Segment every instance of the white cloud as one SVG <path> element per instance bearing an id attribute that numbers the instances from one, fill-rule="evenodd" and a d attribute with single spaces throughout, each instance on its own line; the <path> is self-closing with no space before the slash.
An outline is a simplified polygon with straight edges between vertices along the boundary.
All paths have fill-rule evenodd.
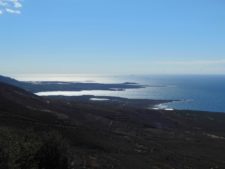
<path id="1" fill-rule="evenodd" d="M 0 0 L 0 15 L 4 13 L 19 14 L 21 13 L 21 10 L 19 10 L 23 7 L 22 6 L 21 0 Z"/>
<path id="2" fill-rule="evenodd" d="M 6 11 L 9 13 L 15 14 L 19 14 L 22 13 L 18 10 L 15 10 L 7 8 L 6 7 Z"/>

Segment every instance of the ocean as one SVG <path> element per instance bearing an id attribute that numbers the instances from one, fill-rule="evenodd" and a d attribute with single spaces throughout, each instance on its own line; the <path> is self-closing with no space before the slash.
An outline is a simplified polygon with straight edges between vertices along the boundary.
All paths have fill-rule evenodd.
<path id="1" fill-rule="evenodd" d="M 17 80 L 34 81 L 50 80 L 53 81 L 65 81 L 88 82 L 111 83 L 134 82 L 141 84 L 148 85 L 148 87 L 141 89 L 130 89 L 123 91 L 85 91 L 77 92 L 71 91 L 67 92 L 61 91 L 50 92 L 46 92 L 36 93 L 39 95 L 59 95 L 74 96 L 85 95 L 108 96 L 116 96 L 130 98 L 160 99 L 165 100 L 165 99 L 172 100 L 180 100 L 180 101 L 159 105 L 158 104 L 158 108 L 169 109 L 177 109 L 194 110 L 216 112 L 225 112 L 225 75 L 131 75 L 127 76 L 87 75 L 68 75 L 64 74 L 64 75 L 23 75 L 14 76 Z"/>

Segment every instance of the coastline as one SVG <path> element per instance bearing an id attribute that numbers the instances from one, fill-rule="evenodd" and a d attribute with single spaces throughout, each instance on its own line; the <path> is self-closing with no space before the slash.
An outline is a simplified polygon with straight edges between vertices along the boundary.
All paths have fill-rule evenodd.
<path id="1" fill-rule="evenodd" d="M 105 96 L 86 95 L 81 95 L 83 96 L 40 96 L 49 99 L 59 100 L 72 101 L 91 103 L 102 104 L 112 104 L 116 106 L 123 107 L 135 108 L 144 109 L 153 109 L 158 105 L 168 103 L 175 101 L 179 101 L 177 100 L 166 100 L 140 99 L 133 99 L 121 97 Z"/>
<path id="2" fill-rule="evenodd" d="M 56 138 L 59 136 L 65 139 L 68 143 L 69 149 L 76 161 L 78 167 L 92 157 L 96 160 L 101 168 L 106 168 L 105 166 L 110 164 L 109 168 L 132 168 L 146 169 L 150 166 L 157 168 L 173 168 L 185 166 L 185 168 L 199 168 L 204 169 L 210 167 L 219 166 L 216 168 L 223 168 L 225 164 L 224 162 L 225 138 L 225 113 L 220 113 L 180 110 L 167 111 L 165 110 L 151 110 L 146 108 L 149 104 L 154 105 L 169 102 L 169 100 L 129 99 L 124 98 L 101 96 L 92 96 L 94 95 L 75 97 L 59 96 L 39 97 L 20 88 L 2 83 L 0 86 L 0 99 L 1 131 L 8 135 L 9 127 L 11 132 L 16 134 L 12 135 L 8 139 L 17 138 L 23 143 L 24 138 L 33 138 L 31 144 L 35 144 L 37 139 L 43 140 L 43 136 L 47 135 L 51 132 L 59 131 Z M 1 134 L 1 139 L 7 144 L 8 138 Z M 133 162 L 133 167 L 129 166 L 131 161 Z M 161 162 L 165 160 L 165 165 Z M 117 167 L 118 164 L 123 167 Z M 32 152 L 34 147 L 31 147 Z M 94 98 L 94 100 L 89 99 Z"/>

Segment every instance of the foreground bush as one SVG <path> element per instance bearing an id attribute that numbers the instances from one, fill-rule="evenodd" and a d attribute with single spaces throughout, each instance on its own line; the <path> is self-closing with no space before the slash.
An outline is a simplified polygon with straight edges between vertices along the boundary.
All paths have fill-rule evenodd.
<path id="1" fill-rule="evenodd" d="M 57 133 L 46 133 L 43 135 L 35 135 L 32 131 L 28 131 L 24 132 L 7 129 L 0 129 L 0 169 L 69 169 L 70 158 L 69 155 L 69 147 L 66 141 Z"/>

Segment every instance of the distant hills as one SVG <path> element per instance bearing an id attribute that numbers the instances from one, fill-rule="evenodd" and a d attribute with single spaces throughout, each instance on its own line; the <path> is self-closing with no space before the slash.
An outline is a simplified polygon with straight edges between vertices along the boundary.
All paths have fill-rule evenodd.
<path id="1" fill-rule="evenodd" d="M 50 81 L 46 81 L 42 82 L 43 81 L 35 82 L 28 82 L 18 81 L 14 79 L 0 75 L 0 82 L 4 82 L 24 89 L 33 93 L 47 91 L 73 91 L 92 90 L 108 90 L 113 91 L 131 89 L 135 89 L 142 88 L 146 87 L 146 86 L 134 83 L 127 82 L 123 83 L 113 84 L 91 83 L 71 82 Z"/>

